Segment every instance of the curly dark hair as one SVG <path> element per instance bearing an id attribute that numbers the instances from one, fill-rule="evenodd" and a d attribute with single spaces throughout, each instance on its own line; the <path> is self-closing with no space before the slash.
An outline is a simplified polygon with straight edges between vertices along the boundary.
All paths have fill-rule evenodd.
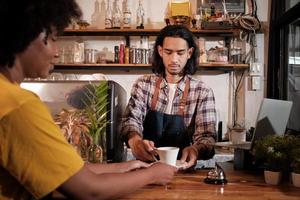
<path id="1" fill-rule="evenodd" d="M 15 55 L 25 50 L 32 41 L 38 37 L 41 32 L 45 31 L 47 36 L 51 33 L 51 26 L 57 29 L 58 33 L 62 32 L 64 28 L 70 24 L 72 19 L 78 19 L 81 17 L 82 13 L 75 0 L 0 0 L 0 25 L 1 29 L 0 34 L 0 68 L 5 66 L 12 67 L 15 60 Z"/>
<path id="2" fill-rule="evenodd" d="M 193 74 L 197 71 L 198 61 L 200 53 L 195 37 L 191 31 L 186 27 L 182 25 L 168 25 L 161 30 L 156 40 L 153 51 L 152 60 L 153 73 L 160 74 L 164 76 L 165 76 L 165 67 L 163 63 L 163 61 L 159 54 L 158 50 L 158 46 L 163 46 L 164 39 L 167 37 L 173 37 L 180 38 L 184 39 L 187 43 L 189 48 L 193 47 L 195 49 L 194 50 L 190 59 L 188 59 L 187 63 L 184 69 L 184 74 Z"/>

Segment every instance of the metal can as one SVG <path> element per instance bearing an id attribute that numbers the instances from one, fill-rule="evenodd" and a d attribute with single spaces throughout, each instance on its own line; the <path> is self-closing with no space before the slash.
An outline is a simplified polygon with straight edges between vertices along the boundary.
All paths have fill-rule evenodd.
<path id="1" fill-rule="evenodd" d="M 148 49 L 148 63 L 149 65 L 152 61 L 153 49 Z"/>
<path id="2" fill-rule="evenodd" d="M 147 59 L 146 58 L 146 49 L 142 49 L 141 52 L 141 62 L 142 64 L 146 64 L 147 60 L 146 62 Z"/>
<path id="3" fill-rule="evenodd" d="M 231 53 L 231 63 L 238 64 L 242 63 L 242 49 L 239 47 L 235 47 L 237 48 L 232 48 Z"/>
<path id="4" fill-rule="evenodd" d="M 150 62 L 148 61 L 150 61 L 149 57 L 150 51 L 150 49 L 145 49 L 145 64 L 149 64 Z"/>
<path id="5" fill-rule="evenodd" d="M 136 49 L 137 48 L 133 47 L 131 49 L 130 47 L 129 54 L 129 63 L 131 64 L 135 64 L 136 62 Z"/>
<path id="6" fill-rule="evenodd" d="M 129 54 L 130 52 L 129 53 L 130 49 L 129 51 L 129 47 L 126 46 L 125 49 L 125 64 L 129 64 Z"/>
<path id="7" fill-rule="evenodd" d="M 141 48 L 137 48 L 136 51 L 135 55 L 136 59 L 136 62 L 134 63 L 138 64 L 142 64 L 142 49 Z"/>

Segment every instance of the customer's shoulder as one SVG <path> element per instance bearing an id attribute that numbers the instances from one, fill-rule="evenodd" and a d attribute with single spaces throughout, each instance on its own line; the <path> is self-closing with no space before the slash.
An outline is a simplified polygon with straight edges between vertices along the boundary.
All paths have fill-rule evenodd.
<path id="1" fill-rule="evenodd" d="M 2 106 L 0 109 L 0 118 L 2 117 L 13 110 L 20 108 L 20 107 L 28 102 L 32 102 L 37 100 L 38 98 L 35 94 L 29 91 L 22 88 L 18 85 L 12 84 L 7 84 L 6 87 L 2 87 L 5 85 L 1 84 L 0 83 L 1 96 L 0 101 L 0 105 Z"/>
<path id="2" fill-rule="evenodd" d="M 10 99 L 11 101 L 18 102 L 23 102 L 29 99 L 35 98 L 38 96 L 32 92 L 23 88 L 16 84 L 0 84 L 0 88 L 1 92 L 3 98 L 0 99 Z"/>

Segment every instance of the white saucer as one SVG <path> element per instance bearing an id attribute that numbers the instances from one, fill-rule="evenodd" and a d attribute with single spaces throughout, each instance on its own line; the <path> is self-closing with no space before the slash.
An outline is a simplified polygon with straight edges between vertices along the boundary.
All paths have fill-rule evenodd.
<path id="1" fill-rule="evenodd" d="M 183 162 L 179 160 L 176 161 L 176 166 L 178 170 L 182 170 L 186 169 L 187 163 L 188 162 L 183 161 Z"/>

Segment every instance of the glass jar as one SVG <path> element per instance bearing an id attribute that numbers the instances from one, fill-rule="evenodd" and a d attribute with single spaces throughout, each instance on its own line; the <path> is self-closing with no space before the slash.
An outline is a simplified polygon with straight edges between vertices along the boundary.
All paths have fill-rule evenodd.
<path id="1" fill-rule="evenodd" d="M 220 47 L 222 48 L 218 48 L 217 51 L 217 57 L 216 61 L 219 62 L 228 62 L 228 49 L 225 47 Z"/>
<path id="2" fill-rule="evenodd" d="M 242 49 L 239 47 L 234 47 L 236 48 L 232 48 L 231 51 L 231 60 L 230 58 L 231 63 L 236 64 L 241 64 L 242 62 Z"/>
<path id="3" fill-rule="evenodd" d="M 98 56 L 98 50 L 94 49 L 85 49 L 85 63 L 92 64 L 98 63 L 97 62 L 98 58 L 97 54 Z"/>

